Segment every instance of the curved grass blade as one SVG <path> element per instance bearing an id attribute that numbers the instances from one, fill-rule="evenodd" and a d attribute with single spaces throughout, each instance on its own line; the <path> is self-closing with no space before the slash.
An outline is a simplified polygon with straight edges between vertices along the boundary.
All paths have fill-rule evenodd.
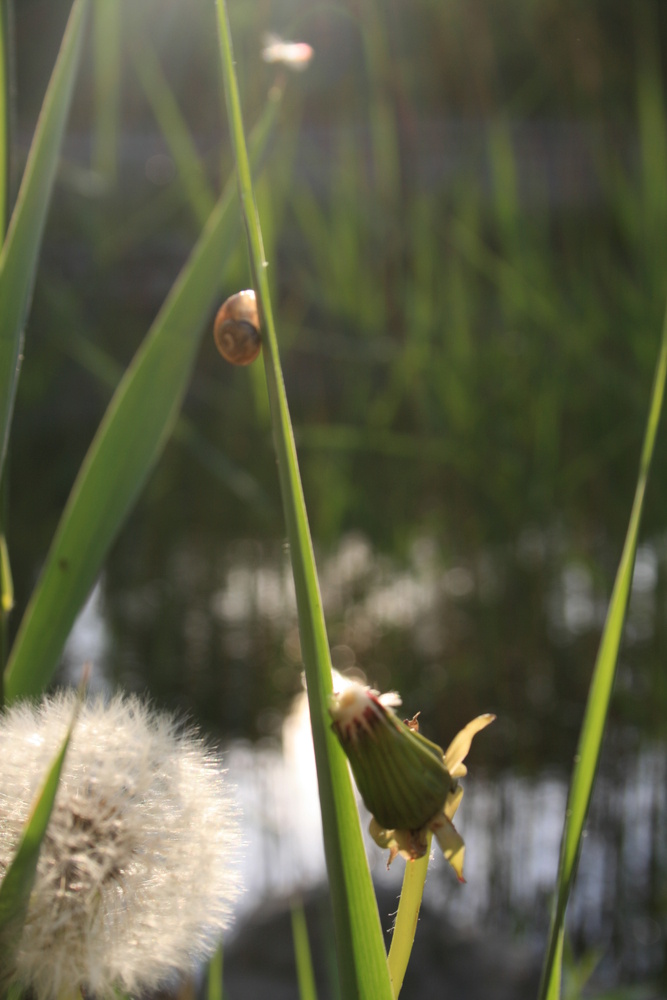
<path id="1" fill-rule="evenodd" d="M 299 992 L 299 1000 L 317 1000 L 317 994 L 304 907 L 301 901 L 295 902 L 291 906 L 291 916 L 292 934 Z"/>
<path id="2" fill-rule="evenodd" d="M 23 335 L 37 266 L 39 250 L 54 179 L 78 61 L 88 0 L 74 0 L 55 66 L 44 99 L 19 192 L 0 257 L 0 473 L 4 465 L 22 351 Z"/>
<path id="3" fill-rule="evenodd" d="M 327 703 L 332 690 L 331 662 L 317 575 L 293 435 L 282 374 L 262 242 L 246 148 L 225 0 L 217 0 L 224 87 L 254 284 L 262 319 L 263 353 L 277 461 L 295 585 L 303 660 L 305 667 L 332 905 L 342 995 L 348 1000 L 391 1000 L 391 990 L 379 916 L 360 830 L 359 818 L 346 761 L 331 730 Z"/>
<path id="4" fill-rule="evenodd" d="M 560 986 L 565 912 L 576 872 L 584 826 L 588 812 L 614 680 L 619 649 L 632 581 L 636 549 L 644 498 L 662 406 L 667 372 L 667 310 L 663 324 L 661 345 L 655 372 L 636 488 L 628 528 L 605 623 L 586 705 L 568 800 L 560 857 L 556 891 L 547 949 L 538 1000 L 556 1000 L 560 994 Z"/>
<path id="5" fill-rule="evenodd" d="M 10 982 L 13 969 L 13 954 L 20 937 L 36 872 L 40 851 L 55 801 L 60 776 L 75 724 L 81 702 L 79 698 L 63 743 L 48 772 L 43 784 L 34 801 L 15 855 L 0 884 L 0 997 L 4 994 Z"/>
<path id="6" fill-rule="evenodd" d="M 221 261 L 232 246 L 237 217 L 233 210 L 234 186 L 231 180 L 191 255 L 117 389 L 84 460 L 62 516 L 41 575 L 16 636 L 5 673 L 5 697 L 8 704 L 20 697 L 36 696 L 46 687 L 57 665 L 72 624 L 93 585 L 112 542 L 158 458 L 175 424 L 198 349 L 202 330 L 221 287 Z M 263 151 L 277 110 L 277 101 L 268 106 L 254 136 L 255 155 Z"/>

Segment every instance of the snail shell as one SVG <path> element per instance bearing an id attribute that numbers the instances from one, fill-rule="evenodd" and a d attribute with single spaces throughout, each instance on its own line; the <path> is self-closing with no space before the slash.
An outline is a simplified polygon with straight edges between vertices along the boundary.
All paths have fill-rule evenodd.
<path id="1" fill-rule="evenodd" d="M 259 318 L 255 294 L 254 290 L 243 290 L 229 297 L 218 310 L 214 326 L 214 337 L 217 348 L 225 360 L 234 365 L 248 365 L 258 357 L 261 349 L 261 339 L 259 331 Z"/>

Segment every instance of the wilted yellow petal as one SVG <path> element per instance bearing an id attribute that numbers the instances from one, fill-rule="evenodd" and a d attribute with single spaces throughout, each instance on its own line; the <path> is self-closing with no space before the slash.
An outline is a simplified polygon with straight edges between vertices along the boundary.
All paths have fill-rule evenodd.
<path id="1" fill-rule="evenodd" d="M 445 752 L 444 759 L 445 766 L 450 775 L 454 778 L 462 777 L 468 772 L 462 763 L 469 751 L 473 737 L 480 731 L 494 721 L 497 716 L 487 713 L 476 718 L 466 725 L 454 738 Z"/>
<path id="2" fill-rule="evenodd" d="M 448 795 L 444 808 L 444 815 L 450 820 L 452 820 L 457 810 L 463 796 L 464 791 L 462 786 L 457 784 L 453 790 Z"/>
<path id="3" fill-rule="evenodd" d="M 434 833 L 445 858 L 453 868 L 460 882 L 465 882 L 463 875 L 463 865 L 465 849 L 464 841 L 451 822 L 443 813 L 429 825 Z"/>

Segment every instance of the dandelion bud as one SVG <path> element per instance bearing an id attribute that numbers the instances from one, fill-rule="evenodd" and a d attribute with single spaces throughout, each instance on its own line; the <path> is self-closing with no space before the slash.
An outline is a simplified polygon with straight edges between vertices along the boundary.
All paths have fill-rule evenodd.
<path id="1" fill-rule="evenodd" d="M 216 757 L 193 731 L 181 728 L 171 716 L 156 713 L 136 699 L 119 697 L 106 704 L 98 698 L 83 705 L 70 743 L 51 819 L 42 847 L 27 916 L 15 958 L 14 981 L 38 1000 L 50 1000 L 77 992 L 96 997 L 154 989 L 193 969 L 194 964 L 210 955 L 230 917 L 230 907 L 239 890 L 233 862 L 239 843 L 238 823 Z M 0 716 L 0 873 L 4 872 L 12 859 L 35 794 L 66 732 L 77 695 L 61 693 L 36 705 L 20 702 Z"/>
<path id="2" fill-rule="evenodd" d="M 446 752 L 420 734 L 417 717 L 409 722 L 401 722 L 392 709 L 401 702 L 396 693 L 382 695 L 368 687 L 351 682 L 339 693 L 333 695 L 330 707 L 334 730 L 349 760 L 361 796 L 372 817 L 370 832 L 377 843 L 390 851 L 389 864 L 398 853 L 411 859 L 423 856 L 427 849 L 429 831 L 435 833 L 444 855 L 462 881 L 464 844 L 451 822 L 464 792 L 456 780 L 467 772 L 462 762 L 469 750 L 473 735 L 494 720 L 494 715 L 480 716 L 459 733 Z"/>
<path id="3" fill-rule="evenodd" d="M 382 827 L 416 830 L 424 825 L 443 805 L 452 782 L 443 762 L 443 752 L 397 718 L 390 705 L 397 705 L 397 695 L 390 698 L 355 683 L 333 698 L 331 709 L 334 730 L 349 759 L 356 782 L 365 805 Z"/>

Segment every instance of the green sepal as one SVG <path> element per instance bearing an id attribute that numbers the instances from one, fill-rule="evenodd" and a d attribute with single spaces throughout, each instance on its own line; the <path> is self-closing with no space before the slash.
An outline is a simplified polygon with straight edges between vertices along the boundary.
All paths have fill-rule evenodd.
<path id="1" fill-rule="evenodd" d="M 454 783 L 443 762 L 443 751 L 402 722 L 392 713 L 380 706 L 381 714 L 375 715 L 372 729 L 364 729 L 350 740 L 334 722 L 334 729 L 349 760 L 357 786 L 365 805 L 381 826 L 387 829 L 416 830 L 424 826 L 442 809 Z"/>

